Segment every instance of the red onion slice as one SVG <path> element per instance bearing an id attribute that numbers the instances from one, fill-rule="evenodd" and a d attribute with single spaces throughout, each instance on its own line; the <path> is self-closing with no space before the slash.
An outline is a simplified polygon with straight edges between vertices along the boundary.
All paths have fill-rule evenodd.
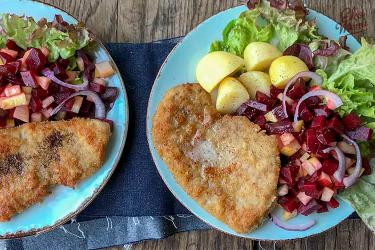
<path id="1" fill-rule="evenodd" d="M 340 97 L 333 93 L 329 91 L 323 90 L 314 90 L 312 91 L 311 91 L 302 96 L 300 100 L 298 101 L 296 109 L 294 115 L 294 122 L 297 122 L 298 120 L 299 108 L 302 102 L 311 97 L 316 96 L 323 96 L 327 98 L 332 102 L 331 104 L 336 108 L 340 107 L 343 103 Z"/>
<path id="2" fill-rule="evenodd" d="M 287 92 L 292 84 L 293 84 L 300 78 L 309 78 L 313 80 L 319 85 L 321 85 L 322 81 L 322 78 L 317 74 L 313 72 L 309 71 L 304 71 L 297 74 L 292 78 L 287 83 L 283 92 L 282 105 L 283 111 L 286 116 L 288 116 L 286 105 L 286 100 Z"/>
<path id="3" fill-rule="evenodd" d="M 92 91 L 87 90 L 85 91 L 80 91 L 72 94 L 67 98 L 60 103 L 57 107 L 53 109 L 50 116 L 52 116 L 56 114 L 64 105 L 67 101 L 76 96 L 90 96 L 95 104 L 95 118 L 102 119 L 103 119 L 106 117 L 105 106 L 101 99 L 96 93 Z"/>
<path id="4" fill-rule="evenodd" d="M 356 155 L 356 163 L 354 171 L 350 176 L 346 177 L 343 179 L 343 183 L 345 186 L 347 188 L 353 185 L 357 180 L 359 178 L 362 166 L 362 159 L 360 149 L 358 144 L 353 140 L 346 135 L 344 134 L 340 135 L 350 144 L 354 146 L 355 147 Z"/>
<path id="5" fill-rule="evenodd" d="M 278 218 L 275 214 L 271 213 L 270 212 L 271 220 L 276 226 L 277 226 L 286 230 L 291 231 L 303 231 L 307 230 L 316 224 L 316 221 L 314 220 L 310 220 L 302 224 L 290 224 Z"/>
<path id="6" fill-rule="evenodd" d="M 333 175 L 334 178 L 339 181 L 342 182 L 345 174 L 345 165 L 346 161 L 344 153 L 337 147 L 330 147 L 323 150 L 323 153 L 328 153 L 333 150 L 335 150 L 336 153 L 338 158 L 339 164 L 338 168 Z"/>
<path id="7" fill-rule="evenodd" d="M 56 83 L 67 88 L 78 90 L 85 90 L 87 89 L 89 84 L 88 80 L 84 77 L 83 80 L 85 81 L 81 84 L 77 84 L 77 85 L 67 83 L 63 81 L 62 81 L 55 76 L 53 71 L 48 68 L 46 68 L 41 71 L 41 72 L 43 75 L 51 80 Z"/>

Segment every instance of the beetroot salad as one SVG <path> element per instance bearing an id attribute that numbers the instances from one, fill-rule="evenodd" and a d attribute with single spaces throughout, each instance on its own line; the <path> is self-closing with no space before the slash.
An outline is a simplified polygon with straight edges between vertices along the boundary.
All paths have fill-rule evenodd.
<path id="1" fill-rule="evenodd" d="M 78 117 L 95 118 L 110 122 L 106 118 L 106 114 L 111 108 L 118 95 L 117 88 L 107 86 L 107 78 L 114 74 L 114 69 L 108 61 L 95 63 L 85 50 L 91 42 L 89 33 L 82 24 L 71 25 L 64 21 L 58 14 L 52 22 L 42 19 L 36 23 L 32 18 L 6 14 L 1 16 L 0 26 L 0 128 L 10 128 L 24 123 L 67 119 Z"/>
<path id="2" fill-rule="evenodd" d="M 273 0 L 268 1 L 250 0 L 247 5 L 249 9 L 227 25 L 223 32 L 222 40 L 211 42 L 210 53 L 219 52 L 231 61 L 237 68 L 231 68 L 229 77 L 234 84 L 224 90 L 223 83 L 218 83 L 217 107 L 230 114 L 246 116 L 249 120 L 257 124 L 270 135 L 277 137 L 280 152 L 281 166 L 278 187 L 278 203 L 283 210 L 283 215 L 280 219 L 271 212 L 271 219 L 278 226 L 287 230 L 306 230 L 314 225 L 316 221 L 310 221 L 303 225 L 290 224 L 285 221 L 299 214 L 307 216 L 313 213 L 323 213 L 340 206 L 337 196 L 348 201 L 367 225 L 374 229 L 375 225 L 373 219 L 375 208 L 375 175 L 370 163 L 373 155 L 375 120 L 375 46 L 362 38 L 360 48 L 353 53 L 347 45 L 348 36 L 343 36 L 336 40 L 330 40 L 320 34 L 315 21 L 308 18 L 308 11 L 301 1 Z M 209 93 L 216 86 L 202 78 L 200 82 Z M 223 108 L 229 101 L 223 97 L 233 96 L 229 107 L 236 107 L 235 113 Z M 230 57 L 223 53 L 231 53 Z"/>

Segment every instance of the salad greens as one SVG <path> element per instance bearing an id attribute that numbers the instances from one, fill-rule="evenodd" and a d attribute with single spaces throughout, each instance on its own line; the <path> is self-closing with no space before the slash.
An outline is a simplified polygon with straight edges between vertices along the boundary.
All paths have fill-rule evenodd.
<path id="1" fill-rule="evenodd" d="M 357 182 L 357 183 L 350 188 L 345 190 L 338 195 L 348 201 L 356 211 L 360 217 L 369 228 L 373 231 L 375 231 L 375 191 L 374 193 L 375 187 L 375 168 L 373 164 L 371 165 L 372 171 L 370 175 L 361 177 Z M 370 163 L 375 163 L 375 162 L 370 162 Z"/>
<path id="2" fill-rule="evenodd" d="M 72 57 L 76 51 L 86 46 L 90 40 L 88 31 L 84 26 L 79 24 L 77 25 L 61 26 L 59 28 L 58 21 L 54 21 L 55 25 L 50 25 L 44 20 L 37 22 L 31 17 L 21 17 L 16 15 L 6 14 L 2 14 L 0 21 L 0 47 L 4 47 L 7 40 L 13 40 L 17 45 L 23 49 L 30 47 L 38 48 L 45 47 L 49 48 L 49 61 L 53 62 L 60 56 L 65 59 Z"/>
<path id="3" fill-rule="evenodd" d="M 295 10 L 287 9 L 281 11 L 275 8 L 271 7 L 269 2 L 263 1 L 261 4 L 257 5 L 254 9 L 243 12 L 240 17 L 232 21 L 227 25 L 222 34 L 224 40 L 220 41 L 215 41 L 211 44 L 210 51 L 226 51 L 237 55 L 242 56 L 245 48 L 249 43 L 255 41 L 270 42 L 277 46 L 282 51 L 297 42 L 308 43 L 312 42 L 315 39 L 320 39 L 320 37 L 317 33 L 317 28 L 315 23 L 306 21 L 297 17 Z"/>

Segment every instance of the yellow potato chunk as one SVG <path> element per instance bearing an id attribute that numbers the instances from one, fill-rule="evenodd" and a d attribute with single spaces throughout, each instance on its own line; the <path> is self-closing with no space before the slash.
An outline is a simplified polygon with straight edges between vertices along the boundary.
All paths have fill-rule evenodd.
<path id="1" fill-rule="evenodd" d="M 309 70 L 305 63 L 300 59 L 298 57 L 292 56 L 282 56 L 273 61 L 270 67 L 269 72 L 270 77 L 273 85 L 279 88 L 284 88 L 288 81 L 298 73 L 303 71 L 307 71 Z"/>
<path id="2" fill-rule="evenodd" d="M 256 92 L 259 91 L 265 94 L 270 95 L 271 80 L 268 74 L 260 71 L 250 71 L 244 73 L 238 78 L 241 82 L 246 88 L 249 94 L 249 97 L 254 100 L 256 99 Z"/>
<path id="3" fill-rule="evenodd" d="M 231 75 L 246 64 L 242 58 L 230 53 L 222 51 L 215 51 L 217 52 L 212 52 L 203 57 L 199 62 L 196 69 L 196 75 L 197 79 L 200 84 L 206 91 L 210 93 L 224 78 Z"/>
<path id="4" fill-rule="evenodd" d="M 248 44 L 244 51 L 244 58 L 246 67 L 248 71 L 266 71 L 274 60 L 279 57 L 283 55 L 282 54 L 277 48 L 270 44 L 265 42 L 253 42 L 249 44 Z"/>
<path id="5" fill-rule="evenodd" d="M 240 106 L 249 99 L 249 95 L 245 87 L 241 83 L 241 82 L 236 79 L 232 77 L 226 77 L 219 85 L 217 97 L 216 102 L 216 108 L 220 113 L 225 114 L 231 114 L 235 112 Z"/>

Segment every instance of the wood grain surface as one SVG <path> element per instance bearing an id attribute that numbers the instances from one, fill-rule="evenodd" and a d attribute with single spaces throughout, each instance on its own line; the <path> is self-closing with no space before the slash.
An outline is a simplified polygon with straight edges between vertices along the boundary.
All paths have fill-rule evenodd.
<path id="1" fill-rule="evenodd" d="M 65 10 L 86 23 L 90 30 L 105 42 L 147 42 L 184 35 L 208 17 L 228 8 L 242 4 L 240 0 L 72 0 L 43 0 L 43 2 L 52 4 Z M 319 235 L 304 239 L 289 241 L 271 242 L 259 242 L 233 237 L 214 230 L 204 231 L 196 231 L 177 234 L 166 239 L 136 244 L 126 248 L 135 249 L 260 249 L 308 249 L 319 250 L 324 249 L 328 250 L 332 249 L 375 250 L 375 237 L 360 220 L 346 220 L 335 228 Z M 357 22 L 363 22 L 367 28 L 359 32 L 357 36 L 375 37 L 375 0 L 305 0 L 306 5 L 340 22 L 345 21 L 340 14 L 343 10 L 354 10 L 365 15 Z M 351 19 L 355 20 L 359 15 L 354 15 Z"/>

